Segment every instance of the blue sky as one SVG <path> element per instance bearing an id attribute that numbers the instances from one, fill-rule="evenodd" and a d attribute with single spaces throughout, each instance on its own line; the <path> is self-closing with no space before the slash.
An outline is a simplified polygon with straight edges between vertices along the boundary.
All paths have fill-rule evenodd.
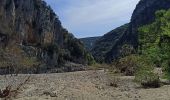
<path id="1" fill-rule="evenodd" d="M 53 9 L 59 17 L 60 21 L 61 20 L 63 27 L 65 27 L 67 30 L 75 35 L 75 37 L 80 38 L 84 37 L 101 36 L 113 29 L 122 25 L 129 22 L 133 11 L 134 10 L 136 5 L 139 1 L 140 0 L 45 0 Z"/>

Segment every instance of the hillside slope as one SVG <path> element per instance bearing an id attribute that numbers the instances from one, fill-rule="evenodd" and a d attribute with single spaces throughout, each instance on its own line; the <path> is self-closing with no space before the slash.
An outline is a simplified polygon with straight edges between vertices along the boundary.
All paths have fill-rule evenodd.
<path id="1" fill-rule="evenodd" d="M 116 58 L 120 56 L 120 47 L 124 45 L 124 44 L 128 44 L 133 46 L 133 47 L 137 49 L 138 45 L 138 28 L 142 26 L 150 23 L 154 21 L 155 17 L 155 12 L 159 10 L 164 9 L 166 10 L 170 8 L 170 0 L 141 0 L 137 5 L 132 15 L 131 20 L 131 21 L 128 28 L 124 34 L 119 40 L 119 41 L 116 42 L 111 51 L 107 53 L 107 55 L 105 59 L 107 62 L 111 62 L 114 58 Z"/>
<path id="2" fill-rule="evenodd" d="M 150 23 L 154 21 L 155 17 L 155 12 L 162 9 L 166 9 L 165 10 L 170 8 L 170 0 L 140 0 L 140 1 L 137 5 L 132 15 L 131 20 L 128 26 L 128 27 L 122 34 L 119 38 L 120 39 L 115 38 L 118 36 L 116 34 L 114 37 L 115 32 L 111 33 L 113 35 L 109 37 L 109 34 L 108 36 L 106 35 L 100 38 L 104 38 L 106 39 L 102 41 L 104 41 L 107 43 L 112 43 L 112 45 L 103 45 L 103 43 L 100 43 L 100 42 L 95 45 L 93 50 L 92 51 L 93 56 L 94 54 L 95 59 L 98 59 L 99 57 L 99 62 L 103 61 L 108 62 L 112 62 L 112 60 L 117 58 L 120 57 L 120 52 L 123 45 L 127 44 L 133 46 L 136 50 L 138 46 L 138 28 L 142 26 Z M 110 42 L 110 38 L 111 40 L 113 42 Z M 103 47 L 104 49 L 104 50 L 102 49 Z M 120 31 L 119 33 L 121 33 Z M 105 49 L 106 48 L 108 49 Z"/>
<path id="3" fill-rule="evenodd" d="M 97 41 L 96 42 L 93 47 L 91 51 L 93 56 L 94 56 L 95 60 L 99 62 L 104 62 L 106 54 L 111 50 L 114 45 L 125 32 L 128 27 L 128 24 L 124 24 L 126 25 L 123 25 L 107 33 L 103 36 Z"/>

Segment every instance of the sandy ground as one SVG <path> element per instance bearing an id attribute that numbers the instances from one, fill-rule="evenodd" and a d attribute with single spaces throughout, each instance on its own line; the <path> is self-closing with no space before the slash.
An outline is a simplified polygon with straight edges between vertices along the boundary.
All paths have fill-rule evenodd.
<path id="1" fill-rule="evenodd" d="M 77 72 L 65 73 L 49 74 L 31 75 L 31 77 L 29 81 L 20 89 L 19 93 L 16 98 L 11 100 L 170 100 L 170 86 L 163 86 L 159 88 L 153 89 L 144 89 L 134 82 L 133 81 L 134 77 L 122 76 L 117 76 L 111 75 L 106 72 L 102 70 L 98 71 L 87 71 Z M 8 75 L 6 79 L 4 76 L 0 76 L 0 88 L 2 88 L 10 83 L 11 84 L 13 85 L 13 88 L 16 88 L 19 83 L 29 76 L 30 75 L 18 75 L 20 76 L 10 77 Z M 110 86 L 110 83 L 116 83 L 119 85 L 116 87 Z"/>

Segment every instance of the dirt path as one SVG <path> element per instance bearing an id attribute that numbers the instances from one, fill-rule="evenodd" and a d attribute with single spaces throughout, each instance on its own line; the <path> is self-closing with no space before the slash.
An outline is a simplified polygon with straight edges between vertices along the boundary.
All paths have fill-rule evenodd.
<path id="1" fill-rule="evenodd" d="M 31 81 L 30 81 L 21 89 L 19 94 L 16 98 L 16 100 L 170 100 L 170 86 L 164 86 L 160 88 L 154 89 L 145 89 L 139 88 L 139 86 L 133 82 L 133 77 L 121 76 L 111 76 L 107 73 L 102 70 L 100 71 L 91 71 L 77 72 L 67 73 L 47 74 L 35 75 L 31 75 Z M 14 80 L 16 81 L 10 83 L 17 84 L 18 84 L 17 81 L 20 81 L 24 79 L 24 78 L 29 75 L 20 75 L 17 77 L 11 78 L 13 79 L 7 78 L 10 80 Z M 6 83 L 4 76 L 0 76 L 0 87 L 2 88 Z M 110 83 L 117 83 L 119 87 L 116 87 L 110 86 Z"/>

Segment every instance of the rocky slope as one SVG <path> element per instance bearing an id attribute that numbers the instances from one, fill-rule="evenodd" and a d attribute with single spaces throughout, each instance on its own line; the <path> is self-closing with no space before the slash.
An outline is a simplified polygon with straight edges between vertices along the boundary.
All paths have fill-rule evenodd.
<path id="1" fill-rule="evenodd" d="M 59 65 L 59 63 L 63 62 L 68 61 L 81 64 L 87 64 L 90 57 L 90 56 L 86 51 L 82 43 L 71 34 L 65 29 L 62 26 L 60 21 L 58 17 L 53 11 L 44 1 L 40 0 L 1 0 L 0 3 L 0 42 L 0 46 L 4 48 L 5 47 L 9 46 L 10 44 L 15 45 L 20 45 L 25 52 L 32 56 L 35 56 L 45 63 L 51 67 L 55 67 Z"/>
<path id="2" fill-rule="evenodd" d="M 96 36 L 98 37 L 92 37 L 82 38 L 80 39 L 83 43 L 85 45 L 86 49 L 90 51 L 93 47 L 95 43 L 100 37 L 101 36 Z"/>
<path id="3" fill-rule="evenodd" d="M 135 48 L 139 47 L 138 46 L 138 33 L 137 31 L 139 27 L 150 23 L 154 21 L 155 17 L 155 12 L 158 10 L 165 9 L 169 9 L 170 7 L 170 0 L 140 0 L 140 1 L 137 5 L 135 9 L 131 18 L 131 20 L 128 27 L 121 37 L 114 43 L 111 50 L 105 53 L 106 56 L 104 58 L 106 62 L 110 62 L 114 59 L 120 56 L 120 50 L 123 45 L 126 44 L 132 45 Z M 103 52 L 99 52 L 98 54 L 102 53 Z M 100 46 L 102 46 L 101 44 Z"/>
<path id="4" fill-rule="evenodd" d="M 106 53 L 110 51 L 114 45 L 120 38 L 126 30 L 128 28 L 128 24 L 124 24 L 126 25 L 123 25 L 109 32 L 103 36 L 97 41 L 96 42 L 93 47 L 91 51 L 93 56 L 94 56 L 95 60 L 99 62 L 104 62 L 105 60 Z"/>

